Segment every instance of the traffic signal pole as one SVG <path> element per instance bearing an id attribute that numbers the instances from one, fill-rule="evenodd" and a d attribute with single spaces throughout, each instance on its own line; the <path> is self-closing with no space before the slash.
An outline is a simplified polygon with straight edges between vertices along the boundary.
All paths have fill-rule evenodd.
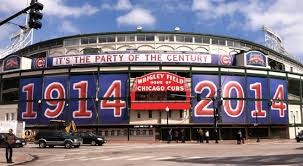
<path id="1" fill-rule="evenodd" d="M 20 11 L 12 16 L 11 16 L 8 18 L 0 22 L 0 26 L 4 24 L 9 22 L 11 20 L 24 13 L 28 13 L 26 12 L 35 6 L 35 4 L 34 4 L 32 5 L 31 5 L 28 7 Z"/>
<path id="2" fill-rule="evenodd" d="M 6 19 L 0 22 L 0 26 L 2 26 L 2 25 L 7 23 L 11 20 L 19 16 L 20 15 L 25 13 L 26 14 L 28 10 L 35 8 L 36 8 L 37 5 L 42 5 L 42 9 L 43 7 L 43 5 L 35 1 L 34 3 L 31 3 L 31 5 L 22 10 Z"/>

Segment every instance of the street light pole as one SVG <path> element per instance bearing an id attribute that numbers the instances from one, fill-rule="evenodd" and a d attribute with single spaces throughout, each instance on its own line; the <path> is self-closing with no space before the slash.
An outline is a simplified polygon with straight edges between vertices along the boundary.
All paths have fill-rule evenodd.
<path id="1" fill-rule="evenodd" d="M 256 133 L 257 135 L 257 141 L 255 142 L 260 142 L 259 134 L 257 133 L 258 132 L 258 112 L 256 112 L 256 127 L 257 131 Z"/>
<path id="2" fill-rule="evenodd" d="M 215 143 L 218 143 L 218 136 L 217 121 L 217 112 L 215 106 L 215 98 L 212 98 L 213 106 L 213 114 L 214 118 L 213 116 L 214 120 L 214 124 L 215 136 Z"/>
<path id="3" fill-rule="evenodd" d="M 293 115 L 294 123 L 293 121 L 294 126 L 294 130 L 295 134 L 294 132 L 296 138 L 296 126 L 295 115 L 293 113 Z"/>
<path id="4" fill-rule="evenodd" d="M 168 119 L 169 115 L 168 117 L 169 110 L 170 112 L 168 105 L 165 109 L 165 110 L 167 114 L 167 128 L 168 126 Z"/>

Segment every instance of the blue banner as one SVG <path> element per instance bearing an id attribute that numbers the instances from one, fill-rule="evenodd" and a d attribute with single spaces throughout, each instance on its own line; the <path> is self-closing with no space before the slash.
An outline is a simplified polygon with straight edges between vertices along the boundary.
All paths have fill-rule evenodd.
<path id="1" fill-rule="evenodd" d="M 97 121 L 98 119 L 96 118 L 98 113 L 98 109 L 94 99 L 82 99 L 76 100 L 70 100 L 69 103 L 68 114 L 66 118 L 67 118 L 67 121 L 74 120 L 75 124 L 78 125 L 96 124 L 98 123 Z"/>
<path id="2" fill-rule="evenodd" d="M 246 123 L 246 110 L 245 105 L 246 107 L 245 100 L 223 100 L 223 103 L 220 114 L 222 121 L 222 123 L 227 124 L 233 124 Z"/>
<path id="3" fill-rule="evenodd" d="M 255 77 L 247 77 L 247 98 L 250 99 L 269 99 L 269 95 L 268 80 L 267 78 Z"/>
<path id="4" fill-rule="evenodd" d="M 38 101 L 42 99 L 42 78 L 28 78 L 20 80 L 19 91 L 18 116 L 18 120 L 22 121 L 26 120 L 27 124 L 35 124 L 41 113 L 41 108 L 40 110 Z"/>
<path id="5" fill-rule="evenodd" d="M 98 77 L 98 75 L 79 75 L 75 76 L 71 76 L 70 79 L 70 97 L 71 99 L 82 98 L 96 98 L 96 84 Z"/>
<path id="6" fill-rule="evenodd" d="M 213 102 L 212 98 L 216 97 L 217 89 L 219 83 L 219 79 L 217 75 L 202 75 L 196 74 L 192 76 L 192 96 L 198 97 L 193 99 L 192 100 L 192 106 L 193 110 L 192 119 L 194 123 L 213 123 L 214 119 L 214 112 L 213 114 L 214 109 Z M 217 107 L 217 103 L 215 101 L 215 108 Z"/>
<path id="7" fill-rule="evenodd" d="M 222 93 L 222 97 L 225 98 L 235 98 L 244 99 L 245 97 L 245 92 L 246 86 L 244 77 L 238 76 L 223 76 L 221 77 Z"/>
<path id="8" fill-rule="evenodd" d="M 251 100 L 247 101 L 247 110 L 248 114 L 247 115 L 248 123 L 251 124 L 269 124 L 270 122 L 270 113 L 268 105 L 268 100 Z"/>
<path id="9" fill-rule="evenodd" d="M 124 124 L 128 123 L 128 113 L 126 99 L 128 92 L 128 74 L 102 74 L 100 75 L 99 76 L 99 89 L 100 87 L 99 96 L 101 98 L 103 98 L 100 103 L 99 120 L 100 123 L 105 124 Z"/>
<path id="10" fill-rule="evenodd" d="M 288 122 L 288 113 L 286 99 L 287 101 L 287 91 L 286 80 L 276 79 L 270 79 L 270 98 L 272 99 L 271 102 L 271 123 L 274 124 L 287 124 Z"/>

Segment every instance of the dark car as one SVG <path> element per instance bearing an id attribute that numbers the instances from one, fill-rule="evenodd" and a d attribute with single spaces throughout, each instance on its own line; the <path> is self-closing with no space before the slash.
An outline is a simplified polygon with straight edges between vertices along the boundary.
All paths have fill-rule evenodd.
<path id="1" fill-rule="evenodd" d="M 16 137 L 16 141 L 14 145 L 13 143 L 13 147 L 18 148 L 22 147 L 26 145 L 26 143 L 25 139 Z M 5 139 L 7 134 L 9 133 L 0 133 L 0 147 L 5 147 L 6 145 Z"/>
<path id="2" fill-rule="evenodd" d="M 106 144 L 106 141 L 104 137 L 96 135 L 90 132 L 76 132 L 78 133 L 73 133 L 73 134 L 82 138 L 83 140 L 83 144 L 89 144 L 94 146 L 97 145 L 102 146 L 105 142 Z"/>
<path id="3" fill-rule="evenodd" d="M 51 148 L 55 146 L 63 146 L 66 148 L 73 148 L 71 147 L 79 148 L 82 143 L 82 138 L 69 134 L 63 131 L 51 130 L 47 130 L 45 131 L 40 131 L 36 134 L 35 139 L 35 144 L 39 144 L 40 149 L 41 148 L 45 148 L 47 146 L 51 147 Z"/>
<path id="4" fill-rule="evenodd" d="M 303 140 L 303 130 L 299 132 L 297 136 L 296 134 L 296 141 L 299 142 Z"/>

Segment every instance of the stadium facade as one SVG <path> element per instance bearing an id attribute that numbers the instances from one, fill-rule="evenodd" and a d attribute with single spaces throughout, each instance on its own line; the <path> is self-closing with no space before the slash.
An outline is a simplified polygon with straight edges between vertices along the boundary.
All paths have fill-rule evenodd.
<path id="1" fill-rule="evenodd" d="M 63 120 L 67 122 L 74 121 L 80 130 L 91 130 L 112 140 L 166 140 L 168 129 L 172 128 L 176 131 L 185 130 L 187 140 L 195 140 L 198 127 L 209 131 L 212 138 L 217 134 L 220 139 L 233 139 L 236 132 L 241 128 L 247 138 L 294 138 L 295 132 L 301 131 L 302 119 L 302 93 L 303 65 L 293 59 L 261 45 L 245 40 L 222 36 L 194 33 L 184 33 L 179 31 L 165 32 L 133 31 L 135 32 L 118 32 L 89 34 L 64 37 L 36 43 L 1 59 L 1 68 L 0 111 L 2 120 L 14 120 L 25 121 L 27 130 L 34 131 L 41 128 L 48 128 L 50 120 Z"/>

